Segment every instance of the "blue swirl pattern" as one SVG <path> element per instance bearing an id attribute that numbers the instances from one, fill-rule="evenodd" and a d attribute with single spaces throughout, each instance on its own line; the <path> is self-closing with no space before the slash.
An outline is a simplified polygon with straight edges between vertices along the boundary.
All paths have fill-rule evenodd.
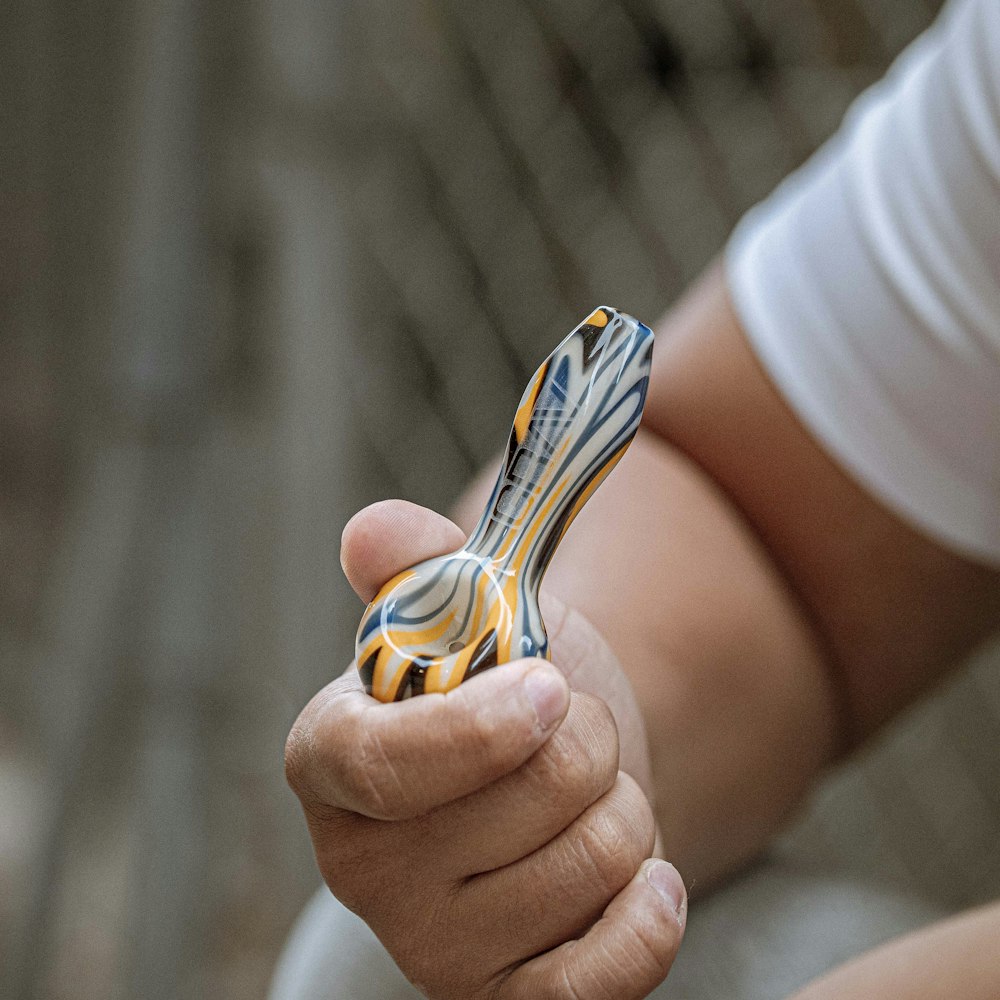
<path id="1" fill-rule="evenodd" d="M 539 586 L 558 544 L 582 507 L 625 452 L 638 429 L 647 391 L 653 343 L 652 331 L 636 319 L 602 305 L 568 335 L 535 373 L 518 405 L 501 470 L 480 521 L 461 550 L 420 563 L 388 581 L 366 609 L 357 633 L 356 658 L 365 689 L 380 701 L 397 700 L 427 692 L 444 692 L 489 667 L 525 656 L 548 656 L 549 645 L 538 604 Z"/>

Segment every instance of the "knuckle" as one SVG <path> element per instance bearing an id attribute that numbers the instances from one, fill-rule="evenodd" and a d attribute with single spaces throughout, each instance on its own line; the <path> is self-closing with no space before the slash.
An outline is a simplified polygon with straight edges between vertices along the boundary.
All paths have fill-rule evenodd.
<path id="1" fill-rule="evenodd" d="M 578 711 L 579 715 L 575 722 L 579 740 L 589 747 L 592 754 L 596 756 L 604 755 L 613 762 L 616 771 L 619 757 L 619 736 L 617 726 L 611 709 L 603 699 L 587 694 L 574 695 L 574 702 L 579 701 Z"/>
<path id="2" fill-rule="evenodd" d="M 357 707 L 342 705 L 331 711 L 332 703 L 327 701 L 314 709 L 311 702 L 296 722 L 286 742 L 285 766 L 288 782 L 309 811 L 347 810 L 375 818 L 390 819 L 394 807 L 398 807 L 396 789 L 401 785 L 394 765 L 385 751 L 379 731 L 367 724 Z"/>
<path id="3" fill-rule="evenodd" d="M 284 747 L 284 764 L 286 781 L 293 791 L 300 796 L 309 788 L 310 783 L 309 778 L 313 756 L 310 731 L 298 720 L 289 733 Z"/>
<path id="4" fill-rule="evenodd" d="M 539 796 L 576 810 L 575 815 L 590 805 L 613 786 L 618 770 L 617 731 L 613 724 L 606 726 L 603 703 L 592 698 L 593 706 L 571 708 L 571 714 L 527 764 L 524 773 Z M 586 716 L 590 712 L 598 722 L 596 726 Z"/>
<path id="5" fill-rule="evenodd" d="M 352 715 L 342 699 L 345 689 L 341 678 L 316 694 L 298 716 L 286 739 L 284 751 L 284 765 L 286 780 L 307 810 L 335 809 L 344 805 L 337 795 L 342 767 L 342 747 L 345 731 L 349 734 Z"/>
<path id="6" fill-rule="evenodd" d="M 565 791 L 571 795 L 601 783 L 600 758 L 596 759 L 590 747 L 571 733 L 560 729 L 547 742 L 532 767 L 546 786 L 552 785 Z"/>
<path id="7" fill-rule="evenodd" d="M 409 818 L 413 812 L 406 783 L 402 778 L 398 765 L 386 751 L 383 743 L 377 733 L 363 730 L 349 748 L 342 748 L 339 772 L 349 800 L 358 811 L 371 818 L 382 820 L 398 820 Z"/>
<path id="8" fill-rule="evenodd" d="M 297 722 L 286 739 L 284 763 L 286 781 L 299 800 L 302 807 L 308 816 L 321 822 L 329 821 L 341 812 L 337 806 L 326 801 L 326 797 L 317 784 L 317 752 L 315 747 L 312 729 Z"/>
<path id="9" fill-rule="evenodd" d="M 642 851 L 640 862 L 651 856 L 655 844 L 656 832 L 656 822 L 650 802 L 636 781 L 627 773 L 619 771 L 615 783 L 615 792 L 620 800 L 620 807 L 627 818 L 636 844 Z"/>
<path id="10" fill-rule="evenodd" d="M 592 881 L 596 882 L 609 897 L 617 893 L 631 878 L 639 862 L 633 862 L 633 852 L 629 851 L 627 838 L 620 826 L 604 815 L 599 814 L 582 827 L 577 846 L 577 862 Z"/>
<path id="11" fill-rule="evenodd" d="M 596 879 L 608 895 L 614 895 L 625 886 L 648 855 L 652 844 L 654 829 L 651 811 L 644 797 L 638 802 L 630 792 L 623 793 L 623 782 L 620 777 L 613 790 L 604 796 L 579 826 L 576 850 L 578 863 L 587 870 L 589 876 Z"/>

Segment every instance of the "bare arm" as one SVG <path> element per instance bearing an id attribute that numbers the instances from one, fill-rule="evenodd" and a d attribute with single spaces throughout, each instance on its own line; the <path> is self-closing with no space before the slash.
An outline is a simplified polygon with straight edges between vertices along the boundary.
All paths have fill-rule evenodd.
<path id="1" fill-rule="evenodd" d="M 972 911 L 893 941 L 836 969 L 796 994 L 793 1000 L 868 1000 L 873 997 L 891 997 L 895 1000 L 938 1000 L 943 997 L 961 996 L 965 1000 L 993 1000 L 1000 995 L 1000 954 L 996 945 L 1000 937 L 1000 904 Z"/>
<path id="2" fill-rule="evenodd" d="M 474 677 L 451 692 L 382 705 L 364 694 L 357 670 L 348 671 L 318 694 L 300 715 L 285 747 L 288 778 L 303 803 L 319 866 L 330 889 L 373 928 L 409 979 L 434 998 L 643 997 L 668 973 L 683 934 L 687 894 L 676 869 L 655 857 L 677 858 L 689 883 L 702 887 L 760 849 L 823 766 L 940 674 L 997 620 L 998 577 L 921 539 L 859 490 L 816 448 L 771 388 L 744 342 L 716 270 L 663 325 L 647 431 L 571 531 L 547 578 L 550 589 L 596 622 L 614 648 L 582 617 L 548 602 L 554 665 L 528 658 Z M 342 563 L 359 596 L 366 600 L 398 570 L 461 545 L 463 532 L 441 516 L 398 500 L 360 511 L 343 532 Z M 914 991 L 921 983 L 877 956 L 844 980 L 858 997 L 901 979 Z M 954 975 L 991 975 L 967 944 L 944 929 Z"/>
<path id="3" fill-rule="evenodd" d="M 1000 574 L 950 552 L 913 529 L 873 499 L 835 464 L 802 428 L 757 363 L 728 302 L 721 271 L 716 269 L 663 326 L 655 389 L 647 415 L 650 428 L 698 463 L 732 499 L 787 583 L 823 652 L 828 676 L 843 709 L 841 721 L 848 744 L 864 737 L 938 678 L 995 629 L 1000 621 Z"/>
<path id="4" fill-rule="evenodd" d="M 865 736 L 948 670 L 1000 621 L 1000 575 L 945 550 L 910 528 L 847 477 L 802 428 L 757 364 L 728 302 L 721 269 L 715 268 L 660 324 L 646 417 L 647 430 L 569 532 L 545 582 L 550 591 L 583 611 L 606 636 L 628 672 L 646 719 L 664 849 L 693 883 L 703 885 L 759 850 L 802 796 L 822 767 Z M 458 513 L 465 527 L 480 512 L 481 482 Z"/>

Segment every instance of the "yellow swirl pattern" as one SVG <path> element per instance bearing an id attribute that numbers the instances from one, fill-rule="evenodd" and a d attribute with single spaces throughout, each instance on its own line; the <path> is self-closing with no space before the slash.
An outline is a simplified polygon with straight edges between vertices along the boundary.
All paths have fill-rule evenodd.
<path id="1" fill-rule="evenodd" d="M 541 580 L 558 544 L 580 510 L 627 449 L 638 428 L 646 396 L 653 341 L 651 329 L 611 307 L 600 307 L 572 331 L 537 370 L 518 405 L 500 473 L 480 522 L 461 550 L 414 565 L 388 582 L 368 606 L 357 631 L 356 658 L 366 691 L 385 702 L 428 692 L 445 692 L 484 669 L 524 656 L 548 656 L 548 642 L 537 601 Z"/>

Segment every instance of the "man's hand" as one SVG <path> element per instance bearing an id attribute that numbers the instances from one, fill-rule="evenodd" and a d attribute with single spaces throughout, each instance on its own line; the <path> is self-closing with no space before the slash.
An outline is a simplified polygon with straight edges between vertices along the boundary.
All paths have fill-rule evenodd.
<path id="1" fill-rule="evenodd" d="M 552 647 L 557 665 L 565 649 L 570 679 L 546 661 L 524 660 L 492 669 L 445 695 L 428 695 L 385 706 L 365 695 L 353 668 L 318 694 L 303 712 L 289 737 L 286 756 L 289 780 L 303 804 L 321 871 L 333 893 L 368 922 L 408 977 L 430 997 L 494 1000 L 626 1000 L 644 997 L 666 976 L 682 937 L 687 896 L 675 869 L 652 858 L 656 828 L 647 795 L 649 768 L 641 721 L 630 689 L 609 649 L 582 617 L 553 604 Z M 342 562 L 355 590 L 367 601 L 384 581 L 409 564 L 458 547 L 464 536 L 452 523 L 412 505 L 393 502 L 364 510 L 345 530 Z"/>

